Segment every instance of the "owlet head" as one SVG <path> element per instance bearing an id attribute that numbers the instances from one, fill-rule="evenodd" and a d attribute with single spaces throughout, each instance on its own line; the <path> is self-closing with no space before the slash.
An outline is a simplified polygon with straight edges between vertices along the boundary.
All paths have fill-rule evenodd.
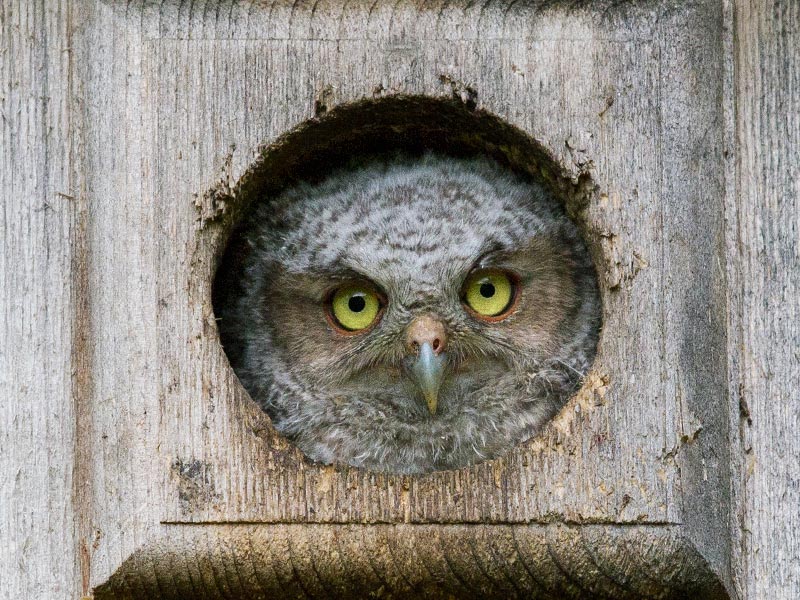
<path id="1" fill-rule="evenodd" d="M 320 185 L 293 188 L 258 212 L 251 222 L 244 292 L 232 314 L 224 314 L 222 325 L 243 350 L 235 369 L 255 399 L 271 414 L 277 428 L 288 435 L 313 459 L 402 472 L 416 472 L 460 466 L 495 456 L 536 432 L 567 399 L 592 361 L 599 322 L 599 304 L 593 268 L 575 229 L 558 204 L 538 184 L 521 181 L 489 161 L 429 157 L 378 163 L 335 174 Z"/>

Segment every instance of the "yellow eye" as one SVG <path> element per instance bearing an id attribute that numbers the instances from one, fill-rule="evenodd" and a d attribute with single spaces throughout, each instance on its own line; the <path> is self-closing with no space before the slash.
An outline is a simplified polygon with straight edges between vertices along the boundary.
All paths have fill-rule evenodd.
<path id="1" fill-rule="evenodd" d="M 366 285 L 357 283 L 344 286 L 336 290 L 330 298 L 330 311 L 334 325 L 348 332 L 353 332 L 365 329 L 374 323 L 381 309 L 381 301 L 376 292 Z"/>
<path id="2" fill-rule="evenodd" d="M 469 308 L 478 316 L 490 320 L 499 320 L 507 316 L 516 301 L 516 292 L 515 285 L 510 276 L 502 271 L 485 270 L 476 272 L 467 279 L 464 288 L 464 300 Z"/>

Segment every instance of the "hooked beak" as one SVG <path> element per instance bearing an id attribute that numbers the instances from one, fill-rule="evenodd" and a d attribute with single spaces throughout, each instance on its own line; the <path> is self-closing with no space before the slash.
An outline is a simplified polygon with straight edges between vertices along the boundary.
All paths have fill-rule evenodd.
<path id="1" fill-rule="evenodd" d="M 431 416 L 435 414 L 437 409 L 439 389 L 444 377 L 446 361 L 445 353 L 436 354 L 428 341 L 422 344 L 413 364 L 410 369 L 411 374 L 424 397 Z"/>

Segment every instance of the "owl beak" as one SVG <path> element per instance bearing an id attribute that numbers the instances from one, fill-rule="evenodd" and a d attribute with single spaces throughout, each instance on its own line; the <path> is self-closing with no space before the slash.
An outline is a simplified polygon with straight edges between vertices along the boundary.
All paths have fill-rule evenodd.
<path id="1" fill-rule="evenodd" d="M 447 346 L 447 334 L 443 320 L 434 314 L 425 314 L 416 317 L 408 326 L 405 336 L 405 346 L 408 353 L 406 364 L 409 373 L 421 391 L 431 415 L 436 415 L 439 390 L 445 375 L 446 357 L 444 351 Z"/>
<path id="2" fill-rule="evenodd" d="M 446 358 L 444 353 L 436 354 L 429 342 L 425 342 L 421 346 L 417 357 L 410 370 L 413 377 L 424 397 L 428 408 L 431 415 L 436 415 L 439 389 L 444 378 Z"/>

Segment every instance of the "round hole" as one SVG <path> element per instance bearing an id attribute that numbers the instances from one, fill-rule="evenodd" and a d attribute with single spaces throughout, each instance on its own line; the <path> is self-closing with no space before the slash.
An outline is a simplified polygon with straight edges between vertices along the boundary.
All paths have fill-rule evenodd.
<path id="1" fill-rule="evenodd" d="M 575 185 L 535 140 L 496 117 L 450 100 L 403 96 L 342 106 L 295 129 L 270 147 L 237 186 L 233 227 L 215 276 L 213 299 L 223 345 L 237 376 L 278 428 L 315 461 L 344 463 L 381 471 L 415 473 L 462 467 L 502 455 L 537 433 L 577 389 L 594 358 L 601 318 L 595 269 L 575 218 L 586 199 L 585 181 Z M 520 280 L 514 313 L 503 319 L 477 318 L 464 307 L 461 286 L 475 265 L 507 271 Z M 327 291 L 351 278 L 368 281 L 381 297 L 380 313 L 371 326 L 344 333 L 329 326 L 322 305 Z M 434 355 L 405 345 L 405 329 L 414 317 L 426 313 L 447 334 L 447 347 L 440 353 L 441 337 L 429 337 Z M 369 310 L 369 299 L 354 295 L 347 303 L 354 315 Z M 492 282 L 481 283 L 478 295 L 488 302 L 498 293 Z"/>

